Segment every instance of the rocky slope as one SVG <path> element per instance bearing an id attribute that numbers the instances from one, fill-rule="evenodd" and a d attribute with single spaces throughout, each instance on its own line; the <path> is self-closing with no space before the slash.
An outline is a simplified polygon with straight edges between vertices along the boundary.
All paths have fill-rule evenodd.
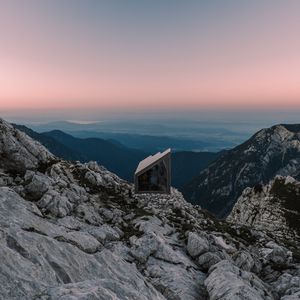
<path id="1" fill-rule="evenodd" d="M 0 120 L 0 160 L 1 164 L 0 181 L 0 299 L 64 299 L 200 299 L 282 299 L 287 300 L 298 299 L 300 292 L 300 264 L 297 255 L 298 241 L 293 245 L 278 242 L 276 237 L 261 231 L 217 220 L 207 214 L 198 207 L 186 202 L 178 191 L 173 189 L 171 195 L 134 195 L 132 186 L 95 163 L 73 163 L 57 159 L 43 147 L 5 122 Z"/>
<path id="2" fill-rule="evenodd" d="M 231 222 L 242 224 L 255 227 L 261 230 L 265 230 L 273 234 L 284 239 L 289 239 L 292 241 L 300 239 L 300 183 L 291 177 L 284 177 L 278 176 L 268 184 L 264 185 L 258 185 L 253 188 L 248 188 L 244 190 L 227 219 Z"/>
<path id="3" fill-rule="evenodd" d="M 300 173 L 300 125 L 277 125 L 270 128 L 261 130 L 246 142 L 239 146 L 226 152 L 211 164 L 204 170 L 189 184 L 185 187 L 184 192 L 185 197 L 193 203 L 198 204 L 215 214 L 221 217 L 227 216 L 230 212 L 236 201 L 246 187 L 253 187 L 259 183 L 267 183 L 277 175 L 292 176 L 299 179 Z"/>

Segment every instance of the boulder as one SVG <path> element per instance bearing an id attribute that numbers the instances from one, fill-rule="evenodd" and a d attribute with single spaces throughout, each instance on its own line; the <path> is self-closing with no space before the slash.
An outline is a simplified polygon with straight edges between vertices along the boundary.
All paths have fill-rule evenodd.
<path id="1" fill-rule="evenodd" d="M 35 201 L 39 200 L 48 190 L 54 183 L 49 177 L 43 174 L 39 173 L 32 175 L 32 177 L 30 183 L 25 186 L 26 197 L 27 197 Z"/>
<path id="2" fill-rule="evenodd" d="M 239 268 L 235 266 L 230 262 L 226 260 L 223 260 L 211 267 L 209 271 L 209 275 L 205 281 L 205 285 L 209 294 L 209 299 L 214 300 L 234 300 L 232 299 L 241 300 L 273 300 L 274 298 L 268 285 L 263 282 L 254 274 L 249 272 L 243 271 Z"/>
<path id="3" fill-rule="evenodd" d="M 223 258 L 220 257 L 217 252 L 207 252 L 199 256 L 198 261 L 198 263 L 202 270 L 207 271 L 208 271 L 208 269 L 222 260 Z"/>
<path id="4" fill-rule="evenodd" d="M 48 212 L 55 216 L 60 217 L 64 217 L 70 213 L 73 209 L 73 205 L 71 201 L 65 196 L 61 195 L 62 194 L 55 190 L 49 190 L 43 196 L 37 203 L 38 207 L 47 213 Z"/>
<path id="5" fill-rule="evenodd" d="M 254 259 L 252 255 L 248 252 L 244 250 L 236 252 L 233 256 L 233 259 L 236 266 L 245 271 L 254 271 L 252 272 L 257 273 L 261 271 L 262 266 L 260 262 L 257 258 Z"/>
<path id="6" fill-rule="evenodd" d="M 131 255 L 136 258 L 139 262 L 144 263 L 146 262 L 149 256 L 157 251 L 159 246 L 159 243 L 156 235 L 152 233 L 147 233 L 149 234 L 146 234 L 140 238 L 133 241 L 132 242 Z"/>
<path id="7" fill-rule="evenodd" d="M 193 257 L 195 257 L 209 251 L 209 243 L 206 238 L 203 238 L 201 237 L 197 234 L 193 232 L 190 232 L 188 235 L 187 250 L 189 254 Z"/>

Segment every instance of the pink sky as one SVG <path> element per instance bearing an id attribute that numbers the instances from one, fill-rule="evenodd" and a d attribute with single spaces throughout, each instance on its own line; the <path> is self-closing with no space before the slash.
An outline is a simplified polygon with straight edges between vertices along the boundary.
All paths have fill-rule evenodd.
<path id="1" fill-rule="evenodd" d="M 248 107 L 300 107 L 300 25 L 298 13 L 300 8 L 300 3 L 296 1 L 268 1 L 245 5 L 237 5 L 237 1 L 229 1 L 231 7 L 225 7 L 195 4 L 182 12 L 182 6 L 170 14 L 169 7 L 161 7 L 159 17 L 154 7 L 138 7 L 139 15 L 144 13 L 143 8 L 151 11 L 143 18 L 133 18 L 132 11 L 116 11 L 117 7 L 107 5 L 94 7 L 80 7 L 79 2 L 72 6 L 70 1 L 41 3 L 33 0 L 23 3 L 12 0 L 1 2 L 0 17 L 0 109 L 13 110 L 40 108 L 127 108 L 169 107 L 173 108 Z M 115 19 L 108 16 L 113 15 Z"/>

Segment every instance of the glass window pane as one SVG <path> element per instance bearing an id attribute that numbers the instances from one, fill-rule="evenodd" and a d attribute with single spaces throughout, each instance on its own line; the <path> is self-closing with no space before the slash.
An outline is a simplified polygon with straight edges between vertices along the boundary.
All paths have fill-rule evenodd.
<path id="1" fill-rule="evenodd" d="M 144 173 L 138 176 L 138 190 L 141 191 L 152 191 L 167 192 L 167 170 L 164 161 L 161 161 L 150 169 Z"/>

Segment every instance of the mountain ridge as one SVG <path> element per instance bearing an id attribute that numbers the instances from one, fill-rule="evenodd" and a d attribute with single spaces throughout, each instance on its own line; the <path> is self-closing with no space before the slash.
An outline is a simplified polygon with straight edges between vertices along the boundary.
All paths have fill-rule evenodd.
<path id="1" fill-rule="evenodd" d="M 237 199 L 245 188 L 249 186 L 252 187 L 259 183 L 266 183 L 277 175 L 292 176 L 297 179 L 300 175 L 300 138 L 299 125 L 283 125 L 279 124 L 259 131 L 255 134 L 247 141 L 231 150 L 226 151 L 221 155 L 188 184 L 185 187 L 183 191 L 185 197 L 193 203 L 198 204 L 221 217 L 224 217 L 229 214 Z"/>
<path id="2" fill-rule="evenodd" d="M 140 299 L 144 300 L 161 299 L 195 300 L 214 299 L 243 299 L 254 300 L 293 299 L 299 294 L 300 270 L 300 258 L 296 256 L 300 243 L 293 246 L 275 236 L 240 225 L 213 218 L 199 207 L 186 202 L 180 193 L 172 188 L 171 195 L 151 194 L 134 194 L 133 186 L 94 162 L 84 163 L 65 161 L 56 157 L 34 140 L 5 122 L 0 122 L 0 226 L 1 279 L 0 294 L 4 299 L 34 299 L 38 300 L 77 299 Z M 21 165 L 23 167 L 12 174 L 10 169 Z"/>

